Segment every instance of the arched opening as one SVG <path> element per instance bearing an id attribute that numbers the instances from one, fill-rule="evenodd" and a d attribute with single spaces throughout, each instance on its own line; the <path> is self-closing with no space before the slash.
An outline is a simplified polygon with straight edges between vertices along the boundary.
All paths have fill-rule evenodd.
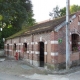
<path id="1" fill-rule="evenodd" d="M 14 43 L 13 48 L 13 50 L 16 50 L 16 43 Z"/>
<path id="2" fill-rule="evenodd" d="M 79 36 L 78 34 L 72 34 L 72 51 L 78 51 L 78 48 Z"/>
<path id="3" fill-rule="evenodd" d="M 40 59 L 40 67 L 44 67 L 44 42 L 39 42 L 39 46 L 40 54 L 39 61 Z"/>
<path id="4" fill-rule="evenodd" d="M 24 51 L 27 51 L 27 43 L 24 43 L 23 46 Z"/>

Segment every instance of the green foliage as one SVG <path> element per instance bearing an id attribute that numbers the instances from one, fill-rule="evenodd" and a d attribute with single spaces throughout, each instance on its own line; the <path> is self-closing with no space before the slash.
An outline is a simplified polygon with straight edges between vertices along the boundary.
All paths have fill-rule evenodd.
<path id="1" fill-rule="evenodd" d="M 72 5 L 71 7 L 70 5 L 70 12 L 73 13 L 79 11 L 80 11 L 80 6 L 76 5 Z"/>
<path id="2" fill-rule="evenodd" d="M 3 39 L 4 38 L 6 38 L 14 34 L 19 31 L 20 31 L 20 28 L 17 28 L 17 29 L 14 27 L 8 27 L 10 28 L 5 27 L 5 29 L 4 27 L 2 31 L 1 31 Z"/>
<path id="3" fill-rule="evenodd" d="M 50 11 L 51 15 L 50 16 L 54 18 L 56 18 L 66 15 L 66 7 L 65 7 L 61 9 L 60 10 L 58 6 L 57 6 L 54 8 L 52 8 L 56 10 L 53 10 L 51 13 Z M 80 11 L 80 6 L 76 5 L 72 5 L 71 7 L 70 5 L 70 13 L 74 13 L 75 12 Z M 54 15 L 55 12 L 55 15 L 59 15 L 56 17 Z"/>
<path id="4" fill-rule="evenodd" d="M 36 21 L 32 18 L 33 16 L 32 5 L 30 0 L 0 0 L 0 29 L 2 26 L 3 30 L 4 31 L 0 31 L 1 36 L 0 37 L 0 48 L 2 48 L 3 44 L 3 43 L 2 39 L 5 38 L 6 38 L 14 34 L 19 31 L 24 27 L 32 26 L 35 22 Z"/>
<path id="5" fill-rule="evenodd" d="M 66 13 L 66 7 L 65 7 L 61 9 L 60 10 L 60 16 L 64 16 Z"/>
<path id="6" fill-rule="evenodd" d="M 33 15 L 32 12 L 28 12 L 27 16 L 28 14 L 28 17 L 27 18 L 22 25 L 22 29 L 26 28 L 27 26 L 31 26 L 35 24 L 35 20 L 33 19 L 32 18 Z"/>
<path id="7" fill-rule="evenodd" d="M 1 14 L 0 17 L 0 21 L 3 20 L 3 16 Z"/>
<path id="8" fill-rule="evenodd" d="M 57 7 L 53 8 L 53 11 L 49 13 L 49 16 L 53 16 L 53 18 L 56 18 L 60 16 L 60 13 L 59 6 L 55 6 Z"/>
<path id="9" fill-rule="evenodd" d="M 10 24 L 9 23 L 8 28 L 11 28 L 13 26 Z"/>
<path id="10" fill-rule="evenodd" d="M 0 19 L 2 22 L 2 23 L 6 23 L 6 27 L 8 27 L 9 24 L 10 26 L 10 24 L 15 27 L 22 27 L 22 25 L 26 19 L 28 22 L 29 18 L 28 18 L 29 16 L 32 21 L 33 20 L 32 16 L 33 18 L 32 8 L 32 5 L 30 0 L 0 0 L 0 16 L 1 14 Z M 28 13 L 32 14 L 32 15 L 28 16 Z M 4 19 L 1 19 L 2 18 Z"/>

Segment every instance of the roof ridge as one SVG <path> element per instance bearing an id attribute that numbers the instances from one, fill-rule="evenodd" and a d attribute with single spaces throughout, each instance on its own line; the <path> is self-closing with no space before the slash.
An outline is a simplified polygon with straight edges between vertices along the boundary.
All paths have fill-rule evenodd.
<path id="1" fill-rule="evenodd" d="M 54 30 L 56 26 L 60 25 L 61 23 L 65 21 L 66 15 L 65 16 L 59 17 L 53 20 L 46 20 L 40 23 L 34 25 L 30 27 L 24 28 L 26 29 L 22 31 L 22 29 L 20 33 L 20 31 L 17 33 L 16 33 L 13 35 L 9 37 L 8 38 L 8 39 L 20 36 L 33 34 L 38 33 L 45 31 Z M 74 14 L 70 14 L 70 16 L 72 16 L 77 13 L 72 13 Z M 45 29 L 45 27 L 46 27 L 46 28 Z"/>
<path id="2" fill-rule="evenodd" d="M 48 19 L 40 22 L 37 23 L 39 24 L 44 23 L 52 20 Z"/>

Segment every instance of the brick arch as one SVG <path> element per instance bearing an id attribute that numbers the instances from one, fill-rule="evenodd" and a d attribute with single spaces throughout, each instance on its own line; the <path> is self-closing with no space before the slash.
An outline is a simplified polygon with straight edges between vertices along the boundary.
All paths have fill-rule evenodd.
<path id="1" fill-rule="evenodd" d="M 80 35 L 79 32 L 71 32 L 71 35 L 74 34 Z"/>
<path id="2" fill-rule="evenodd" d="M 46 41 L 44 37 L 41 36 L 41 38 L 40 36 L 38 42 L 45 42 Z"/>

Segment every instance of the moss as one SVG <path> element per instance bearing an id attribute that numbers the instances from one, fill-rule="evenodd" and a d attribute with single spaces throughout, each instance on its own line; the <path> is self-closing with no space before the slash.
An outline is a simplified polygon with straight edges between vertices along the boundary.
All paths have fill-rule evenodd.
<path id="1" fill-rule="evenodd" d="M 25 28 L 22 30 L 11 36 L 5 39 L 9 39 L 23 35 L 29 34 L 27 35 L 29 35 L 33 32 L 34 33 L 38 32 L 51 30 L 55 28 L 54 27 L 55 27 L 61 23 L 65 20 L 65 16 L 57 18 L 56 19 L 45 22 L 44 23 L 36 24 L 32 26 Z M 72 16 L 74 14 L 69 15 Z M 52 23 L 53 27 L 51 26 Z M 30 31 L 31 28 L 32 31 Z"/>
<path id="2" fill-rule="evenodd" d="M 48 69 L 53 70 L 55 69 L 55 66 L 50 64 L 46 64 Z"/>
<path id="3" fill-rule="evenodd" d="M 10 39 L 21 35 L 22 34 L 23 34 L 31 29 L 30 28 L 30 27 L 27 28 L 22 30 L 9 37 L 5 39 Z"/>

